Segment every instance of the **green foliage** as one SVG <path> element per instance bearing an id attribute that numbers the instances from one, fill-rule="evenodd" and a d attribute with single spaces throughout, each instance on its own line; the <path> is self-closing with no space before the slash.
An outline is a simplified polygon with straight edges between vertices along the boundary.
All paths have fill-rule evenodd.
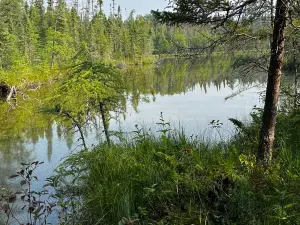
<path id="1" fill-rule="evenodd" d="M 146 63 L 152 54 L 188 54 L 196 52 L 200 49 L 208 49 L 212 40 L 217 40 L 218 34 L 209 31 L 210 26 L 199 26 L 193 27 L 186 25 L 176 27 L 157 23 L 152 15 L 136 16 L 132 10 L 127 18 L 122 18 L 120 11 L 109 15 L 103 13 L 101 1 L 86 1 L 87 7 L 79 11 L 77 5 L 63 0 L 55 2 L 49 0 L 46 5 L 41 1 L 34 1 L 30 4 L 22 0 L 0 0 L 0 15 L 2 19 L 0 23 L 0 70 L 13 70 L 21 66 L 49 69 L 65 68 L 73 64 L 74 58 L 84 50 L 86 57 L 82 60 L 87 60 L 111 62 L 117 65 L 121 62 L 141 64 Z M 258 46 L 254 43 L 246 43 L 239 49 L 248 50 Z M 260 40 L 264 42 L 269 40 L 265 39 Z M 224 52 L 223 48 L 217 49 Z M 90 13 L 93 7 L 93 14 Z"/>
<path id="2" fill-rule="evenodd" d="M 297 140 L 285 142 L 285 146 L 277 144 L 276 156 L 268 171 L 256 165 L 254 152 L 257 145 L 256 140 L 256 125 L 255 115 L 260 117 L 260 113 L 253 113 L 254 121 L 252 125 L 241 125 L 239 121 L 231 120 L 241 128 L 237 132 L 237 136 L 229 142 L 208 144 L 200 140 L 201 138 L 186 137 L 183 132 L 179 132 L 171 128 L 169 123 L 161 117 L 161 121 L 157 124 L 158 136 L 154 136 L 149 130 L 137 128 L 131 137 L 111 146 L 101 145 L 88 152 L 83 152 L 73 155 L 58 168 L 56 176 L 62 193 L 68 193 L 68 189 L 65 185 L 66 179 L 66 174 L 77 179 L 74 183 L 79 191 L 75 194 L 81 198 L 83 202 L 77 202 L 76 217 L 81 224 L 125 224 L 131 221 L 137 224 L 300 224 L 300 209 L 298 192 L 299 184 L 300 155 L 295 151 L 298 147 Z M 296 131 L 287 129 L 283 123 L 278 123 L 277 136 L 284 130 L 290 135 Z M 281 120 L 291 121 L 291 117 L 281 114 Z M 287 133 L 283 138 L 288 138 Z"/>
<path id="3" fill-rule="evenodd" d="M 99 103 L 104 102 L 112 106 L 122 108 L 122 106 L 117 104 L 120 102 L 124 102 L 124 97 L 123 95 L 125 88 L 122 77 L 112 66 L 101 63 L 84 62 L 73 67 L 68 71 L 68 75 L 55 91 L 54 96 L 50 100 L 54 105 L 59 104 L 60 111 L 69 111 L 76 115 L 88 113 L 94 114 L 98 111 Z"/>
<path id="4" fill-rule="evenodd" d="M 21 224 L 17 217 L 16 205 L 20 203 L 22 204 L 22 209 L 27 215 L 27 220 L 26 224 L 31 225 L 46 225 L 49 216 L 55 211 L 56 203 L 56 197 L 52 194 L 45 188 L 50 186 L 53 187 L 53 183 L 48 183 L 43 186 L 43 190 L 37 191 L 33 189 L 34 183 L 38 181 L 38 177 L 34 175 L 35 171 L 39 165 L 43 164 L 44 162 L 35 161 L 31 163 L 21 163 L 22 167 L 19 171 L 15 174 L 9 177 L 9 179 L 18 179 L 20 186 L 20 191 L 14 192 L 7 191 L 7 193 L 1 195 L 0 202 L 3 204 L 0 204 L 0 210 L 4 212 L 7 218 L 6 224 L 17 223 Z M 22 220 L 26 220 L 23 217 Z M 24 223 L 26 221 L 21 221 Z"/>
<path id="5" fill-rule="evenodd" d="M 143 62 L 142 58 L 146 58 L 153 54 L 154 48 L 156 53 L 176 53 L 178 49 L 187 47 L 187 41 L 190 37 L 189 32 L 194 29 L 187 27 L 183 28 L 169 27 L 156 24 L 152 17 L 148 15 L 144 16 L 135 16 L 133 10 L 127 19 L 123 19 L 120 12 L 111 14 L 107 17 L 101 9 L 102 5 L 102 1 L 95 1 L 92 7 L 90 1 L 87 2 L 87 7 L 80 12 L 75 4 L 73 6 L 65 0 L 60 0 L 56 2 L 48 1 L 46 6 L 42 1 L 33 1 L 28 5 L 24 0 L 0 0 L 0 15 L 2 19 L 0 23 L 0 69 L 12 69 L 20 64 L 31 67 L 58 68 L 64 68 L 72 64 L 73 58 L 82 51 L 82 46 L 85 46 L 89 57 L 84 60 L 91 59 L 97 61 L 103 61 L 117 63 L 124 60 L 132 61 L 140 63 Z M 92 16 L 90 8 L 94 9 Z"/>
<path id="6" fill-rule="evenodd" d="M 120 114 L 124 113 L 126 108 L 125 87 L 122 77 L 112 66 L 99 62 L 95 62 L 87 61 L 74 66 L 68 71 L 68 75 L 55 90 L 52 97 L 48 99 L 47 104 L 43 107 L 45 108 L 44 112 L 53 113 L 60 116 L 64 122 L 67 117 L 67 123 L 70 123 L 77 128 L 80 134 L 80 138 L 85 149 L 87 149 L 82 128 L 98 115 L 101 115 L 104 128 L 107 138 L 108 143 L 109 141 L 108 128 L 108 122 L 110 118 L 109 113 L 112 111 L 117 112 Z"/>

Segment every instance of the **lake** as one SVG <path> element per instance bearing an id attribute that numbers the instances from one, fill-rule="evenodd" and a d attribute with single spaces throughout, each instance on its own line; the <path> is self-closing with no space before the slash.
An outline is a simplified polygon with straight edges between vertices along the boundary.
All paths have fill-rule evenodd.
<path id="1" fill-rule="evenodd" d="M 157 64 L 149 66 L 137 66 L 126 70 L 125 75 L 129 87 L 129 91 L 126 106 L 127 110 L 124 115 L 119 116 L 118 120 L 110 120 L 110 131 L 121 131 L 129 134 L 135 129 L 135 125 L 146 128 L 151 128 L 154 133 L 161 114 L 166 121 L 170 121 L 173 128 L 181 127 L 189 134 L 198 135 L 208 140 L 229 139 L 234 133 L 233 125 L 228 122 L 228 118 L 235 118 L 243 120 L 250 120 L 249 114 L 255 106 L 262 106 L 261 93 L 264 89 L 266 77 L 262 74 L 257 74 L 249 77 L 241 76 L 237 71 L 233 71 L 230 66 L 230 59 L 226 58 L 201 59 L 190 61 L 179 59 L 172 59 L 160 60 Z M 52 116 L 39 112 L 38 107 L 49 92 L 47 88 L 31 94 L 31 99 L 24 102 L 16 110 L 9 110 L 5 102 L 1 102 L 0 161 L 0 188 L 15 183 L 7 178 L 20 169 L 20 163 L 25 163 L 42 160 L 44 164 L 39 167 L 36 173 L 39 179 L 35 187 L 42 188 L 45 178 L 49 177 L 62 160 L 72 152 L 80 150 L 80 143 L 78 134 L 59 123 Z M 95 127 L 90 126 L 85 129 L 85 135 L 89 146 L 97 145 L 100 141 L 104 140 L 101 124 Z M 223 124 L 217 133 L 210 125 L 211 120 L 218 120 Z"/>

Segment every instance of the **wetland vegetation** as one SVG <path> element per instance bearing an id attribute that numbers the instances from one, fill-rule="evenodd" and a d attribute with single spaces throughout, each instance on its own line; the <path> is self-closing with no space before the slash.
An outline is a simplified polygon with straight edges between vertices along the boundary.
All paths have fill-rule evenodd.
<path id="1" fill-rule="evenodd" d="M 174 11 L 154 12 L 147 15 L 135 15 L 133 10 L 126 19 L 122 17 L 122 9 L 112 0 L 110 12 L 105 14 L 102 0 L 71 1 L 57 0 L 0 0 L 0 224 L 87 224 L 120 225 L 149 224 L 157 225 L 248 224 L 300 224 L 299 188 L 300 146 L 299 47 L 299 1 L 279 0 L 275 1 L 241 0 L 235 2 L 221 1 L 176 0 L 169 2 Z"/>

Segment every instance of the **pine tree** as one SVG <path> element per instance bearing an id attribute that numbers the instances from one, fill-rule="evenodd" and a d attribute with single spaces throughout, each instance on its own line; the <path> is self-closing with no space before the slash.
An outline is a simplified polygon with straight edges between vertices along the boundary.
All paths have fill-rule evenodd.
<path id="1" fill-rule="evenodd" d="M 0 3 L 0 19 L 1 17 L 0 26 L 0 62 L 2 67 L 7 69 L 13 66 L 14 61 L 20 58 L 21 54 L 20 55 L 20 50 L 23 44 L 20 41 L 22 37 L 22 29 L 23 25 L 22 20 L 22 7 L 21 9 L 22 1 L 20 0 L 2 0 Z"/>

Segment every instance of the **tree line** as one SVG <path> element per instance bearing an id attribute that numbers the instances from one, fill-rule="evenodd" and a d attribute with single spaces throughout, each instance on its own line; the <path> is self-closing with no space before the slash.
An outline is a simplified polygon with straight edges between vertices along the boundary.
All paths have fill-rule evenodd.
<path id="1" fill-rule="evenodd" d="M 202 27 L 193 27 L 188 25 L 180 26 L 171 26 L 157 23 L 152 15 L 136 16 L 133 10 L 126 19 L 122 18 L 122 8 L 116 6 L 114 0 L 112 0 L 110 14 L 106 15 L 103 10 L 103 1 L 83 1 L 83 5 L 79 7 L 77 0 L 68 5 L 66 0 L 32 0 L 29 2 L 25 0 L 0 0 L 0 69 L 10 69 L 16 67 L 21 68 L 27 66 L 40 66 L 52 68 L 55 66 L 66 66 L 75 59 L 82 56 L 87 57 L 91 60 L 113 61 L 114 60 L 138 60 L 156 54 L 174 54 L 182 51 L 182 49 L 195 49 L 206 46 L 207 38 L 212 35 L 209 29 Z"/>

